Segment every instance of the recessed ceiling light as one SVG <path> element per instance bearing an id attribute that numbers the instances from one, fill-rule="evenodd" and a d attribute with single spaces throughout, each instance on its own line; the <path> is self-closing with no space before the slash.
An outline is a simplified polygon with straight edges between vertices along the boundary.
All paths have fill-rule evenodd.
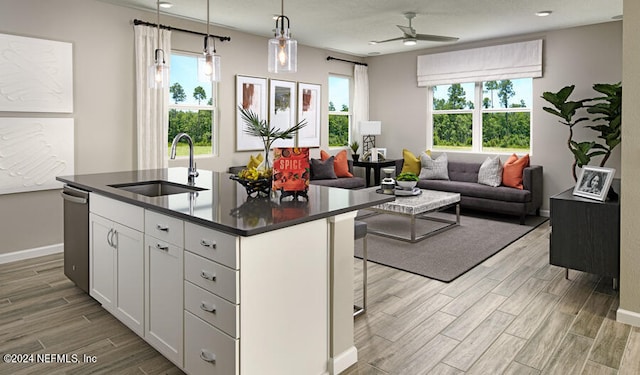
<path id="1" fill-rule="evenodd" d="M 540 17 L 544 17 L 548 16 L 552 14 L 552 11 L 548 10 L 544 10 L 546 11 L 539 11 L 535 13 L 535 15 Z"/>
<path id="2" fill-rule="evenodd" d="M 160 7 L 165 8 L 169 8 L 173 7 L 173 4 L 169 2 L 165 1 L 160 1 L 159 4 Z"/>
<path id="3" fill-rule="evenodd" d="M 377 43 L 377 41 L 369 41 L 368 43 L 371 45 L 376 45 Z"/>

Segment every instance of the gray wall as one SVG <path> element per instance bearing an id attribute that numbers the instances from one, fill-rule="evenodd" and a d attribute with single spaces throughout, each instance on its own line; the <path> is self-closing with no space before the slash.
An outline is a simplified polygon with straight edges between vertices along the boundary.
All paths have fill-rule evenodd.
<path id="1" fill-rule="evenodd" d="M 2 117 L 73 117 L 75 121 L 75 157 L 76 173 L 93 173 L 134 169 L 136 165 L 134 35 L 131 21 L 136 18 L 154 22 L 155 13 L 126 8 L 91 0 L 1 0 L 0 5 L 0 33 L 10 34 L 69 42 L 73 44 L 74 84 L 74 114 L 2 113 Z M 219 85 L 220 103 L 218 122 L 220 130 L 219 157 L 202 157 L 197 160 L 198 168 L 222 171 L 232 165 L 245 164 L 250 153 L 235 153 L 235 74 L 273 78 L 267 71 L 266 38 L 213 27 L 211 33 L 231 36 L 233 41 L 217 44 L 218 53 L 222 56 L 222 81 Z M 62 203 L 57 190 L 0 195 L 0 254 L 62 243 Z M 326 55 L 355 59 L 352 57 L 299 45 L 299 71 L 291 75 L 278 75 L 278 79 L 322 84 L 323 129 L 327 127 L 327 78 L 329 73 L 352 75 L 353 65 L 337 62 L 326 62 Z M 172 37 L 172 49 L 201 53 L 203 37 L 174 31 Z M 161 23 L 187 29 L 204 31 L 204 24 L 160 15 Z M 329 139 L 323 130 L 321 144 L 326 145 Z M 170 163 L 172 165 L 185 165 L 185 159 Z M 318 154 L 318 150 L 312 150 L 312 155 Z"/>
<path id="2" fill-rule="evenodd" d="M 622 79 L 622 22 L 612 22 L 590 26 L 573 28 L 511 38 L 488 41 L 399 54 L 386 55 L 368 58 L 371 96 L 370 100 L 370 118 L 382 121 L 382 135 L 376 137 L 376 144 L 380 147 L 386 147 L 391 157 L 401 158 L 403 147 L 415 153 L 423 151 L 426 145 L 427 88 L 417 87 L 416 72 L 417 56 L 426 54 L 526 40 L 543 39 L 543 77 L 533 80 L 533 99 L 531 163 L 544 166 L 544 211 L 549 209 L 549 197 L 573 186 L 574 182 L 571 173 L 572 155 L 566 145 L 569 129 L 559 124 L 556 118 L 541 109 L 549 103 L 540 98 L 544 91 L 557 91 L 565 85 L 575 84 L 576 88 L 571 98 L 577 99 L 598 96 L 591 88 L 594 83 L 615 83 Z M 448 158 L 455 160 L 484 160 L 486 155 L 447 152 Z M 576 129 L 574 139 L 579 140 L 595 139 L 596 133 L 579 125 L 580 129 Z M 620 148 L 617 148 L 607 163 L 608 167 L 616 168 L 618 177 L 620 170 Z"/>

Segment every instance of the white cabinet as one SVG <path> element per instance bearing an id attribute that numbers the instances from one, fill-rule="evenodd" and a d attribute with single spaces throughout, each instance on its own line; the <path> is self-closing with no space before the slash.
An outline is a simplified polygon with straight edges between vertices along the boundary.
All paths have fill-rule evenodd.
<path id="1" fill-rule="evenodd" d="M 145 331 L 145 339 L 166 357 L 179 366 L 183 367 L 183 221 L 147 210 L 145 214 L 145 260 L 146 280 L 145 285 L 146 295 L 145 304 L 146 308 Z"/>
<path id="2" fill-rule="evenodd" d="M 140 336 L 144 335 L 144 277 L 142 272 L 144 255 L 143 248 L 143 209 L 138 207 L 109 199 L 92 193 L 90 200 L 90 295 L 100 302 L 106 310 L 110 312 Z"/>

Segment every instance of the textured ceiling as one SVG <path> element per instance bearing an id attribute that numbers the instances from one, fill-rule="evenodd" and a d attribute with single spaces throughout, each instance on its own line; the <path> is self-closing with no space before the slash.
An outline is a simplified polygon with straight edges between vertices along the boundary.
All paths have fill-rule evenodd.
<path id="1" fill-rule="evenodd" d="M 403 13 L 414 12 L 418 15 L 411 23 L 418 33 L 459 37 L 461 43 L 597 23 L 608 22 L 621 17 L 623 0 L 412 0 L 284 0 L 284 14 L 290 18 L 293 37 L 301 44 L 361 56 L 394 53 L 440 46 L 444 43 L 430 42 L 419 42 L 414 46 L 406 46 L 400 41 L 369 45 L 370 40 L 384 40 L 403 36 L 397 25 L 408 25 Z M 275 25 L 273 14 L 280 14 L 281 2 L 276 0 L 210 0 L 210 20 L 213 24 L 269 38 Z M 206 22 L 207 0 L 167 0 L 175 5 L 169 9 L 161 9 L 161 13 L 199 21 Z M 100 0 L 106 2 L 155 12 L 156 0 Z M 538 17 L 534 13 L 548 9 L 553 13 L 546 17 Z M 155 21 L 155 17 L 146 21 Z"/>

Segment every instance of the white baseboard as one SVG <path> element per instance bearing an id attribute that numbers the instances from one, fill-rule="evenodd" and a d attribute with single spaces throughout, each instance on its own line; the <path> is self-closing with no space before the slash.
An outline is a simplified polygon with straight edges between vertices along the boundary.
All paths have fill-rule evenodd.
<path id="1" fill-rule="evenodd" d="M 331 374 L 339 374 L 357 362 L 358 358 L 357 349 L 354 345 L 332 359 L 330 366 L 332 370 Z"/>
<path id="2" fill-rule="evenodd" d="M 58 244 L 50 245 L 37 248 L 29 249 L 8 253 L 0 254 L 0 264 L 23 260 L 63 252 L 64 247 L 64 243 L 60 243 Z"/>
<path id="3" fill-rule="evenodd" d="M 619 308 L 618 308 L 616 316 L 616 320 L 621 323 L 628 324 L 636 327 L 640 327 L 640 313 L 635 312 Z"/>

